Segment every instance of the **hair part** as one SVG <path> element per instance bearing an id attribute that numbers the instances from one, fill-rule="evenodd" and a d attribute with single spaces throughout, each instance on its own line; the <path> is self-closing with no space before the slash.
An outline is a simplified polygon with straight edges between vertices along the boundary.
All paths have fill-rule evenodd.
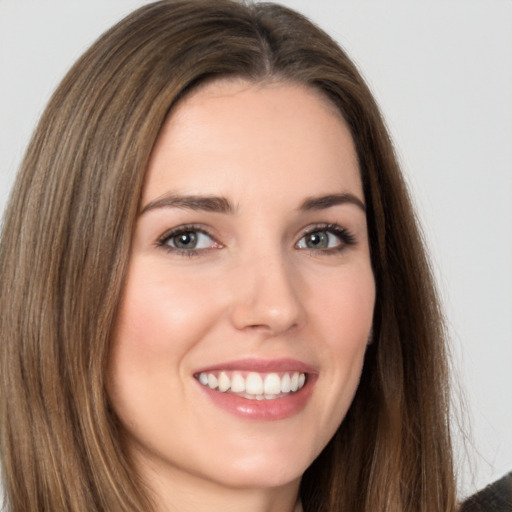
<path id="1" fill-rule="evenodd" d="M 105 390 L 105 376 L 110 340 L 127 265 L 145 172 L 154 143 L 167 116 L 182 97 L 208 81 L 237 77 L 255 83 L 280 80 L 319 89 L 338 109 L 350 128 L 358 155 L 365 196 L 372 263 L 377 287 L 373 344 L 368 347 L 361 382 L 352 405 L 338 432 L 302 478 L 301 495 L 305 511 L 326 512 L 342 511 L 435 512 L 455 510 L 455 494 L 448 422 L 447 370 L 443 327 L 432 277 L 413 210 L 384 123 L 371 94 L 352 62 L 333 40 L 304 17 L 284 7 L 271 4 L 242 4 L 227 0 L 164 0 L 138 9 L 103 35 L 74 65 L 52 97 L 30 143 L 7 208 L 0 246 L 0 362 L 1 374 L 0 417 L 3 476 L 8 505 L 13 512 L 66 510 L 72 512 L 153 510 L 150 492 L 134 471 L 119 442 L 117 419 L 110 409 Z"/>

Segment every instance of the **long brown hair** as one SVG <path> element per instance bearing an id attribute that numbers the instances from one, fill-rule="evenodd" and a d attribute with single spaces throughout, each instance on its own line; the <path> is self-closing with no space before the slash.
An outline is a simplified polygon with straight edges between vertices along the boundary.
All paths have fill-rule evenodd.
<path id="1" fill-rule="evenodd" d="M 104 381 L 109 342 L 129 256 L 130 242 L 150 152 L 166 116 L 183 95 L 204 81 L 233 76 L 253 81 L 277 80 L 303 84 L 318 89 L 336 105 L 349 126 L 356 145 L 365 196 L 373 266 L 377 290 L 372 343 L 367 352 L 361 382 L 352 405 L 338 432 L 304 475 L 300 490 L 305 512 L 450 511 L 456 506 L 448 420 L 447 369 L 442 322 L 429 266 L 415 217 L 384 123 L 369 90 L 353 64 L 332 39 L 299 14 L 273 4 L 246 5 L 226 0 L 166 0 L 142 7 L 108 31 L 75 64 L 52 97 L 29 146 L 7 208 L 0 246 L 0 294 L 1 442 L 4 485 L 9 508 L 14 512 L 152 511 L 149 495 L 123 452 L 118 439 L 116 419 L 109 408 Z"/>

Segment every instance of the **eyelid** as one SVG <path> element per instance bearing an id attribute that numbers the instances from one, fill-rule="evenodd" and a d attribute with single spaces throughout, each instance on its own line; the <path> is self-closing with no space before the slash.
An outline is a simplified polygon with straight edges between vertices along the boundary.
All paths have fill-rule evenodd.
<path id="1" fill-rule="evenodd" d="M 198 255 L 212 249 L 217 249 L 223 246 L 209 230 L 204 225 L 190 224 L 186 224 L 177 226 L 166 231 L 156 240 L 157 247 L 161 248 L 171 253 L 190 256 Z M 185 249 L 171 246 L 166 243 L 171 238 L 180 234 L 188 232 L 196 232 L 208 236 L 217 247 L 214 247 Z"/>
<path id="2" fill-rule="evenodd" d="M 174 254 L 192 256 L 203 254 L 213 249 L 218 249 L 224 247 L 210 231 L 211 230 L 203 225 L 193 224 L 183 224 L 167 230 L 156 240 L 156 246 Z M 315 253 L 320 253 L 331 254 L 340 252 L 348 247 L 357 243 L 356 237 L 348 229 L 337 224 L 329 223 L 317 223 L 304 228 L 301 232 L 295 247 L 300 250 L 306 250 Z M 212 240 L 214 247 L 183 249 L 166 244 L 169 239 L 182 233 L 188 232 L 197 232 L 205 235 Z M 340 243 L 334 247 L 322 248 L 317 249 L 305 247 L 297 247 L 300 241 L 307 235 L 322 231 L 329 232 L 340 239 Z"/>
<path id="3" fill-rule="evenodd" d="M 355 235 L 348 229 L 337 224 L 329 223 L 320 223 L 311 225 L 303 229 L 297 242 L 296 247 L 300 241 L 307 235 L 322 231 L 330 232 L 340 239 L 340 243 L 337 247 L 316 249 L 308 248 L 297 248 L 301 250 L 308 250 L 317 253 L 329 253 L 331 254 L 339 252 L 343 250 L 348 246 L 356 245 L 357 241 Z"/>

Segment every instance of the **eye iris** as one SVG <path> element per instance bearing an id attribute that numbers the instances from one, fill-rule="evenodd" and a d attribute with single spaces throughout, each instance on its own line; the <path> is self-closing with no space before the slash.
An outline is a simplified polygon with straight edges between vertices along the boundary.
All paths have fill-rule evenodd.
<path id="1" fill-rule="evenodd" d="M 197 234 L 193 232 L 183 232 L 173 237 L 173 242 L 175 246 L 180 249 L 192 249 L 196 246 L 197 242 Z"/>
<path id="2" fill-rule="evenodd" d="M 306 244 L 308 248 L 315 248 L 313 249 L 322 248 L 328 248 L 329 241 L 327 233 L 323 231 L 318 231 L 307 235 L 306 240 Z"/>

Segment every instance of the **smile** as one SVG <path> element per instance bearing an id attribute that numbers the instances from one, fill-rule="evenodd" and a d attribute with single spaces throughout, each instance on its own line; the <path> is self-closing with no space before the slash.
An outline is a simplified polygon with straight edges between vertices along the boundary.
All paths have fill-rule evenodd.
<path id="1" fill-rule="evenodd" d="M 213 372 L 201 372 L 196 377 L 201 384 L 210 389 L 225 393 L 235 394 L 240 397 L 252 400 L 270 400 L 284 398 L 302 389 L 306 382 L 306 374 L 302 372 L 285 372 L 279 373 L 275 372 L 269 373 L 230 371 L 217 371 Z"/>
<path id="2" fill-rule="evenodd" d="M 318 377 L 318 369 L 299 360 L 286 358 L 278 359 L 260 359 L 250 358 L 220 363 L 213 366 L 198 369 L 193 376 L 199 388 L 210 403 L 229 413 L 245 420 L 269 421 L 284 420 L 298 414 L 305 408 L 313 393 Z"/>

